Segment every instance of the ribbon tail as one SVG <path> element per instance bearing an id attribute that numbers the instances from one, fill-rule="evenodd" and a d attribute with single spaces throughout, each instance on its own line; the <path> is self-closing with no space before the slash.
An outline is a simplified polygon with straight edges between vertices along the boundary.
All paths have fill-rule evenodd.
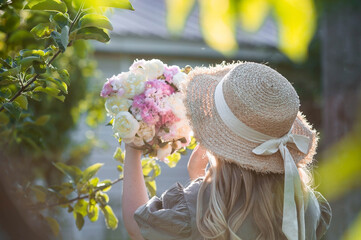
<path id="1" fill-rule="evenodd" d="M 284 184 L 284 192 L 283 215 L 282 230 L 288 240 L 305 240 L 304 212 L 303 194 L 301 187 L 301 181 L 299 175 L 298 170 L 290 153 L 286 146 L 285 147 L 282 143 L 279 148 L 281 154 L 284 160 L 285 177 Z"/>

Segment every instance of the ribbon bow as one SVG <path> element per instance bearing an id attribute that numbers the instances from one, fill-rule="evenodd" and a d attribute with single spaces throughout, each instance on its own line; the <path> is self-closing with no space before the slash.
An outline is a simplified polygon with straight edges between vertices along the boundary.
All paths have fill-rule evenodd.
<path id="1" fill-rule="evenodd" d="M 297 167 L 287 147 L 287 143 L 294 143 L 299 151 L 306 154 L 308 153 L 310 139 L 305 136 L 289 133 L 280 138 L 267 140 L 251 151 L 258 155 L 270 155 L 280 151 L 281 155 L 284 160 L 285 177 L 284 186 L 284 197 L 283 216 L 282 229 L 288 240 L 305 240 L 304 211 L 304 206 L 303 193 L 301 187 L 301 182 Z"/>

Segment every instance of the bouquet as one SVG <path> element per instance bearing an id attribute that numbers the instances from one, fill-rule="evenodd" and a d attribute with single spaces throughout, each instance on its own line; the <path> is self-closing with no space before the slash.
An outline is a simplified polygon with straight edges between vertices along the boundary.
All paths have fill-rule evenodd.
<path id="1" fill-rule="evenodd" d="M 136 60 L 130 67 L 128 72 L 123 72 L 108 79 L 104 85 L 100 95 L 106 99 L 105 106 L 107 113 L 112 119 L 109 123 L 112 125 L 114 136 L 120 141 L 127 143 L 132 143 L 135 148 L 143 150 L 143 154 L 167 162 L 167 158 L 172 154 L 178 151 L 182 151 L 191 143 L 191 130 L 186 115 L 186 111 L 183 102 L 183 86 L 188 73 L 191 69 L 189 66 L 182 70 L 177 66 L 168 66 L 158 59 L 147 60 Z"/>

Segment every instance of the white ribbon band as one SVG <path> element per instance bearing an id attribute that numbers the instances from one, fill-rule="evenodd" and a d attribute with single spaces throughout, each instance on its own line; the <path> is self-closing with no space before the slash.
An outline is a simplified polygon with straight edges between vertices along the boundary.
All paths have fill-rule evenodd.
<path id="1" fill-rule="evenodd" d="M 308 137 L 291 133 L 292 131 L 292 127 L 287 134 L 280 138 L 275 138 L 259 132 L 249 127 L 238 119 L 232 112 L 225 101 L 223 93 L 223 79 L 217 86 L 215 92 L 215 103 L 217 111 L 225 125 L 234 133 L 240 137 L 252 142 L 261 143 L 261 144 L 251 151 L 257 155 L 270 155 L 280 151 L 282 157 L 284 161 L 285 178 L 284 185 L 284 198 L 282 230 L 288 240 L 305 240 L 304 202 L 302 188 L 300 178 L 297 167 L 287 147 L 287 143 L 294 143 L 298 150 L 306 154 L 308 153 L 310 140 Z"/>

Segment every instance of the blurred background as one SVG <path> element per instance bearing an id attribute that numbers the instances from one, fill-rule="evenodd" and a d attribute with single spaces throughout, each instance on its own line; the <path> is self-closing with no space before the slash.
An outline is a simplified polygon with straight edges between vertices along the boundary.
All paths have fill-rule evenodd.
<path id="1" fill-rule="evenodd" d="M 252 61 L 266 64 L 277 70 L 291 82 L 300 96 L 301 110 L 320 133 L 320 142 L 314 172 L 316 188 L 330 201 L 333 212 L 332 224 L 324 239 L 330 240 L 347 239 L 361 239 L 361 120 L 360 116 L 361 76 L 361 2 L 357 0 L 329 0 L 325 1 L 297 0 L 161 0 L 132 0 L 135 11 L 114 10 L 107 15 L 115 28 L 110 32 L 111 40 L 109 44 L 78 42 L 57 62 L 67 68 L 70 73 L 72 82 L 65 103 L 54 100 L 44 103 L 32 103 L 32 109 L 39 115 L 48 114 L 52 117 L 39 134 L 44 147 L 40 148 L 29 141 L 26 145 L 14 145 L 6 151 L 7 159 L 0 164 L 0 171 L 21 185 L 29 181 L 46 185 L 57 183 L 63 177 L 50 163 L 54 161 L 61 161 L 84 168 L 98 162 L 105 163 L 98 175 L 100 179 L 116 179 L 119 174 L 116 169 L 118 163 L 112 158 L 118 144 L 112 135 L 112 128 L 104 125 L 108 122 L 99 93 L 106 78 L 127 70 L 134 60 L 158 58 L 168 65 L 197 66 L 236 61 Z M 122 183 L 117 183 L 109 193 L 110 204 L 119 220 L 119 227 L 115 230 L 107 230 L 101 219 L 94 223 L 86 220 L 82 230 L 78 232 L 72 215 L 60 209 L 51 212 L 60 223 L 60 234 L 56 239 L 129 239 L 122 225 L 121 214 L 121 199 Z M 36 44 L 25 25 L 21 23 L 9 29 L 5 27 L 6 21 L 2 20 L 0 31 L 0 54 L 5 55 L 19 46 L 30 47 Z M 182 157 L 175 169 L 161 163 L 162 173 L 157 179 L 157 196 L 177 181 L 184 185 L 188 184 L 187 156 Z M 3 223 L 0 227 L 0 239 L 9 239 L 8 226 Z M 41 20 L 42 15 L 26 16 L 28 25 Z M 3 20 L 12 13 L 1 12 Z"/>

